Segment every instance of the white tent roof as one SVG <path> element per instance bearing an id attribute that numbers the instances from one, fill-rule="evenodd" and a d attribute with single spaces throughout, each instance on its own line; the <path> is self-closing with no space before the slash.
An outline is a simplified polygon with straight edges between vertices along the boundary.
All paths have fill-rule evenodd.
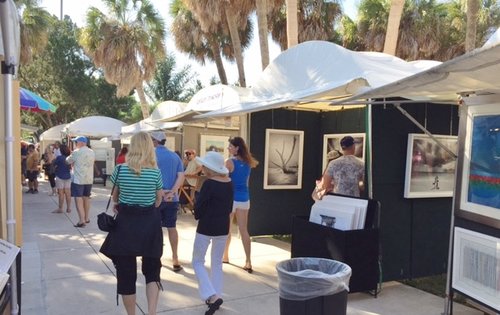
<path id="1" fill-rule="evenodd" d="M 403 78 L 439 64 L 439 62 L 431 61 L 408 62 L 387 54 L 375 52 L 359 52 L 351 51 L 333 43 L 322 41 L 307 41 L 285 51 L 269 64 L 261 74 L 255 86 L 251 88 L 251 93 L 246 102 L 233 103 L 222 110 L 198 116 L 195 118 L 220 117 L 288 106 L 294 106 L 297 110 L 304 106 L 308 109 L 325 110 L 331 109 L 324 105 L 315 104 L 315 101 L 339 98 L 348 96 L 368 88 L 378 87 Z"/>
<path id="2" fill-rule="evenodd" d="M 414 100 L 428 101 L 448 103 L 456 103 L 459 95 L 476 95 L 495 94 L 500 93 L 500 82 L 498 79 L 500 71 L 500 27 L 482 47 L 443 63 L 435 67 L 386 85 L 356 94 L 344 100 L 336 103 L 344 103 L 356 100 L 373 98 L 396 97 L 401 97 Z"/>
<path id="3" fill-rule="evenodd" d="M 68 124 L 61 124 L 50 128 L 42 133 L 41 135 L 40 133 L 40 140 L 43 141 L 58 141 L 62 139 L 62 134 L 61 134 L 63 130 L 66 126 Z"/>
<path id="4" fill-rule="evenodd" d="M 166 117 L 171 117 L 177 115 L 183 111 L 187 104 L 182 102 L 166 101 L 159 104 L 152 113 L 151 116 L 136 123 L 129 125 L 121 127 L 121 134 L 126 136 L 142 131 L 151 132 L 151 131 L 177 128 L 183 124 L 179 122 L 161 122 L 162 119 Z"/>
<path id="5" fill-rule="evenodd" d="M 125 125 L 125 123 L 119 120 L 113 118 L 101 116 L 91 116 L 87 117 L 78 119 L 73 122 L 68 124 L 63 130 L 63 132 L 70 136 L 78 136 L 80 135 L 84 136 L 97 138 L 110 137 L 114 139 L 119 139 L 121 131 L 121 127 Z"/>
<path id="6" fill-rule="evenodd" d="M 168 116 L 161 119 L 158 121 L 171 121 L 184 122 L 194 120 L 194 116 L 212 111 L 219 110 L 232 104 L 239 103 L 245 101 L 249 93 L 249 89 L 238 87 L 219 84 L 207 87 L 197 92 L 192 98 L 185 109 L 180 113 L 172 116 Z"/>

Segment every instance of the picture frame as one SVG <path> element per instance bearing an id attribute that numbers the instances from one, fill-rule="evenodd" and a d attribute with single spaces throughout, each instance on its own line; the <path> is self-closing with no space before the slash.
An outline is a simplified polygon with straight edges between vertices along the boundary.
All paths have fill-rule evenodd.
<path id="1" fill-rule="evenodd" d="M 463 109 L 461 116 L 464 120 L 465 130 L 459 137 L 465 153 L 460 155 L 459 165 L 461 169 L 457 174 L 457 190 L 459 205 L 454 207 L 457 215 L 487 225 L 500 228 L 500 135 L 499 131 L 500 117 L 500 107 L 498 103 L 483 105 L 470 105 Z"/>
<path id="2" fill-rule="evenodd" d="M 346 136 L 352 136 L 355 141 L 355 153 L 354 155 L 364 161 L 365 157 L 366 138 L 365 133 L 343 133 L 341 134 L 324 134 L 323 139 L 323 144 L 322 167 L 323 171 L 327 169 L 328 164 L 328 160 L 327 156 L 329 151 L 336 150 L 342 153 L 342 149 L 340 145 L 341 139 Z"/>
<path id="3" fill-rule="evenodd" d="M 207 152 L 211 151 L 215 151 L 221 153 L 226 160 L 229 156 L 228 145 L 229 136 L 221 135 L 215 135 L 201 134 L 200 137 L 200 147 L 199 156 L 204 157 Z"/>
<path id="4" fill-rule="evenodd" d="M 264 172 L 264 189 L 302 189 L 303 158 L 304 131 L 292 130 L 270 129 L 266 129 L 265 151 Z"/>
<path id="5" fill-rule="evenodd" d="M 458 136 L 440 135 L 433 135 L 438 141 L 455 154 L 455 157 L 444 149 L 429 136 L 424 134 L 409 133 L 408 136 L 404 191 L 404 198 L 422 198 L 453 197 L 455 179 L 456 159 L 458 144 Z"/>
<path id="6" fill-rule="evenodd" d="M 500 281 L 500 268 L 496 267 L 500 265 L 500 239 L 495 237 L 458 227 L 454 227 L 454 234 L 453 269 L 452 276 L 452 288 L 457 291 L 478 301 L 499 312 L 500 312 Z"/>

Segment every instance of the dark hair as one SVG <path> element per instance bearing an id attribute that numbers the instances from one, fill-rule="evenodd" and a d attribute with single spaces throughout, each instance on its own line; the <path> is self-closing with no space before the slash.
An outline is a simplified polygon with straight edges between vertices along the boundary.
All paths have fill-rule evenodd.
<path id="1" fill-rule="evenodd" d="M 249 164 L 251 168 L 255 168 L 259 163 L 251 154 L 249 151 L 247 146 L 243 138 L 239 137 L 233 137 L 229 139 L 229 143 L 236 147 L 238 147 L 237 155 L 241 157 L 241 158 L 245 163 Z"/>
<path id="2" fill-rule="evenodd" d="M 129 147 L 123 146 L 120 151 L 119 154 L 126 154 L 128 152 L 128 148 Z"/>
<path id="3" fill-rule="evenodd" d="M 70 155 L 70 151 L 67 145 L 63 144 L 61 144 L 59 149 L 60 149 L 61 154 L 66 157 Z"/>

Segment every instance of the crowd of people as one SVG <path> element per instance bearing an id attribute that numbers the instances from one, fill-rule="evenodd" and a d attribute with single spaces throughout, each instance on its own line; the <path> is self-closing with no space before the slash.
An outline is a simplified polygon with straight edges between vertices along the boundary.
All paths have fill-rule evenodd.
<path id="1" fill-rule="evenodd" d="M 192 264 L 199 286 L 199 295 L 208 308 L 205 314 L 213 314 L 222 305 L 223 263 L 228 263 L 231 226 L 233 221 L 237 222 L 246 256 L 246 262 L 242 268 L 249 273 L 253 272 L 250 255 L 250 238 L 247 227 L 250 204 L 248 185 L 251 170 L 259 163 L 254 159 L 241 136 L 229 139 L 228 147 L 231 157 L 227 160 L 218 152 L 206 152 L 205 157 L 197 157 L 195 149 L 186 149 L 182 157 L 166 147 L 166 134 L 160 131 L 149 134 L 140 132 L 132 136 L 130 145 L 122 147 L 116 159 L 116 166 L 110 178 L 114 186 L 112 197 L 116 219 L 116 228 L 108 234 L 101 248 L 101 252 L 112 260 L 116 269 L 118 294 L 122 295 L 123 304 L 128 315 L 135 314 L 137 267 L 137 257 L 142 257 L 142 272 L 145 277 L 149 314 L 156 314 L 159 291 L 163 288 L 160 281 L 161 259 L 163 252 L 163 227 L 167 231 L 172 257 L 172 271 L 177 272 L 184 270 L 178 258 L 178 232 L 176 227 L 181 187 L 188 186 L 199 189 L 194 198 L 193 214 L 198 223 L 193 247 Z M 38 180 L 42 168 L 51 188 L 49 195 L 58 197 L 58 207 L 52 213 L 70 213 L 72 209 L 72 196 L 79 219 L 74 227 L 83 228 L 90 222 L 90 199 L 94 174 L 95 154 L 89 145 L 88 137 L 78 136 L 71 139 L 73 150 L 58 141 L 47 146 L 41 157 L 35 145 L 22 146 L 23 177 L 28 179 L 28 193 L 38 193 Z M 210 273 L 205 266 L 205 257 L 211 244 Z"/>

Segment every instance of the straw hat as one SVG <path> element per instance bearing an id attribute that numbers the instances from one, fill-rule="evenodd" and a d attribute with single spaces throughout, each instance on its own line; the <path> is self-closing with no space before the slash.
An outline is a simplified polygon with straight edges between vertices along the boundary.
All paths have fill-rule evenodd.
<path id="1" fill-rule="evenodd" d="M 221 154 L 214 151 L 208 151 L 204 157 L 196 157 L 196 161 L 202 165 L 215 172 L 220 174 L 227 175 L 229 172 L 227 168 L 225 167 L 224 163 L 224 159 L 222 155 Z"/>

